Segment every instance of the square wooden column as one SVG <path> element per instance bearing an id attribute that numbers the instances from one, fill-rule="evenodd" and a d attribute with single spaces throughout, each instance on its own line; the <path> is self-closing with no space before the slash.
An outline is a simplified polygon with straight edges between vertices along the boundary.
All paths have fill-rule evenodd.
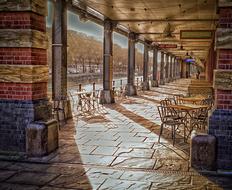
<path id="1" fill-rule="evenodd" d="M 136 34 L 132 32 L 130 32 L 128 38 L 129 39 L 128 46 L 128 74 L 127 78 L 126 93 L 129 96 L 137 95 L 137 91 L 136 87 L 134 83 L 135 79 L 135 52 Z"/>
<path id="2" fill-rule="evenodd" d="M 53 17 L 52 36 L 52 95 L 54 100 L 66 100 L 67 98 L 67 4 L 65 0 L 56 0 L 54 3 L 54 13 Z"/>
<path id="3" fill-rule="evenodd" d="M 164 60 L 164 53 L 165 52 L 161 51 L 161 62 L 160 75 L 160 84 L 163 85 L 165 84 L 164 73 L 164 63 L 165 65 Z"/>
<path id="4" fill-rule="evenodd" d="M 170 81 L 173 81 L 174 65 L 173 55 L 170 55 L 170 77 L 169 75 Z"/>
<path id="5" fill-rule="evenodd" d="M 60 120 L 65 120 L 70 118 L 72 117 L 71 108 L 71 103 L 69 99 L 68 101 L 67 94 L 67 29 L 67 4 L 66 0 L 57 0 L 53 2 L 54 10 L 53 15 L 52 36 L 52 96 L 53 100 L 60 101 L 62 100 L 63 102 L 61 109 L 65 109 L 65 116 L 62 115 L 63 118 Z"/>
<path id="6" fill-rule="evenodd" d="M 232 148 L 231 144 L 232 140 L 232 41 L 230 40 L 232 37 L 232 1 L 218 0 L 219 16 L 219 20 L 218 27 L 216 31 L 215 45 L 217 53 L 217 66 L 214 72 L 214 76 L 213 83 L 215 91 L 215 106 L 209 118 L 209 134 L 214 135 L 217 140 L 217 168 L 225 170 L 232 170 Z"/>
<path id="7" fill-rule="evenodd" d="M 158 49 L 157 47 L 153 47 L 153 66 L 152 79 L 151 83 L 152 87 L 157 87 L 159 86 L 158 81 Z"/>
<path id="8" fill-rule="evenodd" d="M 175 80 L 177 76 L 177 63 L 176 58 L 177 57 L 173 56 L 173 80 Z"/>
<path id="9" fill-rule="evenodd" d="M 144 55 L 143 59 L 144 57 L 143 62 L 143 81 L 142 86 L 143 90 L 148 90 L 150 89 L 148 76 L 149 64 L 148 66 L 149 62 L 149 55 L 148 53 L 149 49 L 148 44 L 145 43 L 144 46 Z"/>
<path id="10" fill-rule="evenodd" d="M 169 59 L 169 55 L 170 54 L 166 53 L 165 60 L 165 81 L 168 83 L 170 80 L 170 66 L 171 64 Z"/>
<path id="11" fill-rule="evenodd" d="M 110 20 L 106 20 L 104 23 L 104 41 L 103 60 L 103 89 L 101 92 L 100 99 L 100 103 L 103 104 L 108 104 L 113 103 L 115 102 L 114 95 L 112 88 L 113 70 L 113 44 L 112 40 L 113 24 Z"/>

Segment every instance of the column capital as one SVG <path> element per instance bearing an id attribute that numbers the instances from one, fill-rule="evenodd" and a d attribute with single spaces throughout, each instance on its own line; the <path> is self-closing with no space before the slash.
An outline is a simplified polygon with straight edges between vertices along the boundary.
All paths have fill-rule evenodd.
<path id="1" fill-rule="evenodd" d="M 107 31 L 108 31 L 112 32 L 114 27 L 118 24 L 109 19 L 105 19 L 104 22 L 104 30 Z"/>
<path id="2" fill-rule="evenodd" d="M 137 40 L 139 35 L 137 33 L 133 32 L 129 32 L 128 34 L 128 38 L 129 40 L 133 40 L 136 41 Z"/>

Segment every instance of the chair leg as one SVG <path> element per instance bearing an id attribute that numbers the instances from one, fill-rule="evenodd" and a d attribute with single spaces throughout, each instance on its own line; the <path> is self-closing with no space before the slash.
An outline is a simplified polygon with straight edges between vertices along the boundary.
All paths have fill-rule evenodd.
<path id="1" fill-rule="evenodd" d="M 174 125 L 172 129 L 173 129 L 173 134 L 172 132 L 173 138 L 173 147 L 175 143 L 175 136 L 176 126 Z"/>
<path id="2" fill-rule="evenodd" d="M 184 142 L 186 142 L 186 127 L 188 127 L 184 124 L 183 123 L 184 127 Z"/>
<path id="3" fill-rule="evenodd" d="M 162 134 L 163 130 L 163 124 L 161 124 L 159 137 L 158 140 L 159 144 L 160 142 L 160 138 Z"/>

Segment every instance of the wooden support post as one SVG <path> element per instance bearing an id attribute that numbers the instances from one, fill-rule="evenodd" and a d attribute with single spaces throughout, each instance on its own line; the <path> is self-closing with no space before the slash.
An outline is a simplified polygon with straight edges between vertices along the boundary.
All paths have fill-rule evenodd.
<path id="1" fill-rule="evenodd" d="M 135 50 L 136 34 L 132 32 L 130 32 L 128 38 L 129 38 L 128 47 L 128 70 L 127 81 L 126 90 L 125 88 L 126 95 L 130 96 L 137 95 L 137 91 L 136 87 L 134 83 L 135 77 Z"/>
<path id="2" fill-rule="evenodd" d="M 142 86 L 143 90 L 148 90 L 150 89 L 149 84 L 148 73 L 149 67 L 148 63 L 149 65 L 149 59 L 148 48 L 149 48 L 147 44 L 144 44 L 144 52 L 143 67 L 143 82 Z"/>
<path id="3" fill-rule="evenodd" d="M 153 70 L 152 77 L 152 81 L 151 83 L 152 87 L 157 87 L 159 86 L 158 81 L 158 72 L 157 74 L 158 70 L 158 49 L 155 47 L 154 46 L 153 53 Z"/>
<path id="4" fill-rule="evenodd" d="M 164 77 L 164 53 L 165 52 L 161 51 L 161 62 L 160 75 L 160 84 L 163 85 L 165 84 Z"/>
<path id="5" fill-rule="evenodd" d="M 101 92 L 100 99 L 100 103 L 103 104 L 108 104 L 113 103 L 115 102 L 114 95 L 112 87 L 113 69 L 113 45 L 112 40 L 113 24 L 110 20 L 106 20 L 104 23 L 104 43 L 103 62 L 103 89 Z"/>

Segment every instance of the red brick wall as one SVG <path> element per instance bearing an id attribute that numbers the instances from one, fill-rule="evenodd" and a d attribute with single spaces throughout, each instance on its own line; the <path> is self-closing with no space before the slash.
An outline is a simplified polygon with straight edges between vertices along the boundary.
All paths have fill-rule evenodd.
<path id="1" fill-rule="evenodd" d="M 0 64 L 8 64 L 27 65 L 46 65 L 47 63 L 47 51 L 43 49 L 29 48 L 0 48 Z"/>
<path id="2" fill-rule="evenodd" d="M 33 100 L 42 99 L 46 97 L 47 97 L 47 83 L 36 83 L 32 84 L 28 83 L 0 83 L 0 99 L 4 99 L 4 100 L 8 99 L 21 100 Z"/>
<path id="3" fill-rule="evenodd" d="M 217 68 L 220 69 L 231 69 L 232 71 L 232 50 L 231 50 L 222 49 L 218 50 L 219 55 L 218 59 L 218 63 Z"/>
<path id="4" fill-rule="evenodd" d="M 232 9 L 230 8 L 221 8 L 219 11 L 219 26 L 217 27 L 222 28 L 232 28 Z"/>
<path id="5" fill-rule="evenodd" d="M 215 91 L 216 95 L 216 101 L 217 109 L 232 109 L 232 90 L 217 90 Z"/>
<path id="6" fill-rule="evenodd" d="M 1 12 L 0 15 L 0 29 L 33 29 L 38 30 L 44 32 L 46 31 L 46 22 L 44 17 L 31 12 Z"/>

